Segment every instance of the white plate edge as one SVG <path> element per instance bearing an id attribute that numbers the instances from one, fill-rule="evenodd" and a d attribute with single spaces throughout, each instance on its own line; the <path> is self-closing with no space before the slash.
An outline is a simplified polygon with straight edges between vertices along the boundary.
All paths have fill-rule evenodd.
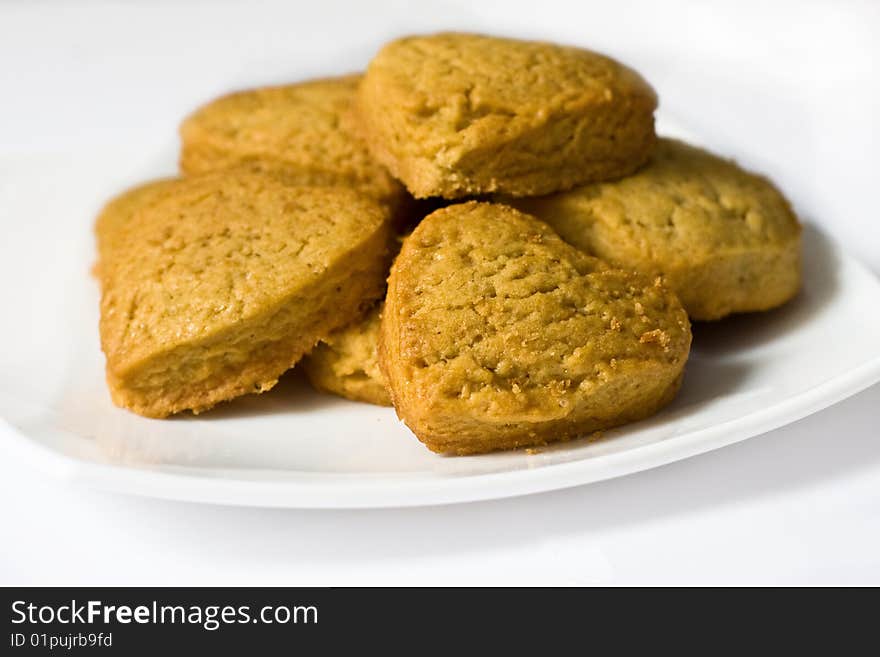
<path id="1" fill-rule="evenodd" d="M 59 453 L 35 442 L 3 419 L 1 427 L 14 437 L 12 444 L 18 454 L 35 468 L 78 487 L 160 499 L 237 506 L 312 509 L 397 508 L 476 502 L 565 489 L 636 473 L 702 454 L 757 436 L 801 419 L 850 397 L 880 381 L 880 356 L 770 408 L 756 411 L 730 421 L 603 457 L 544 466 L 531 470 L 465 476 L 426 482 L 394 481 L 394 495 L 389 495 L 387 481 L 339 482 L 348 475 L 330 475 L 334 482 L 262 481 L 205 477 L 163 472 L 142 468 L 89 462 Z"/>

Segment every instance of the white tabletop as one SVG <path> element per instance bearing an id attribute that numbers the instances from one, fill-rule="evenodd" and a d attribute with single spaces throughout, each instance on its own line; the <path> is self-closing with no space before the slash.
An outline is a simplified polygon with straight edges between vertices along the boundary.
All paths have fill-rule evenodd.
<path id="1" fill-rule="evenodd" d="M 708 145 L 772 176 L 789 194 L 802 218 L 819 226 L 880 274 L 880 230 L 876 229 L 880 99 L 875 73 L 880 69 L 880 5 L 865 3 L 617 3 L 497 2 L 426 2 L 409 9 L 406 2 L 344 3 L 326 0 L 303 7 L 247 3 L 9 3 L 0 5 L 0 149 L 3 155 L 113 144 L 138 147 L 168 140 L 182 116 L 200 102 L 230 88 L 285 80 L 289 71 L 326 74 L 358 69 L 383 40 L 395 34 L 452 28 L 550 38 L 607 51 L 641 70 L 660 93 L 662 111 L 701 135 Z M 794 424 L 722 450 L 629 477 L 560 492 L 486 503 L 416 509 L 371 511 L 296 511 L 214 507 L 126 497 L 73 488 L 33 471 L 9 456 L 0 460 L 0 584 L 221 585 L 459 584 L 880 584 L 880 385 Z"/>

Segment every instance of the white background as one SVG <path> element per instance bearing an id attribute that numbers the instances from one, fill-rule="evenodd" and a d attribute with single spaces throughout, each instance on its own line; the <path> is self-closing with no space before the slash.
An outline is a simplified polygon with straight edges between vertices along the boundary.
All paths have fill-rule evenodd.
<path id="1" fill-rule="evenodd" d="M 61 152 L 111 146 L 148 150 L 173 138 L 179 119 L 202 101 L 231 88 L 289 80 L 292 71 L 313 76 L 359 69 L 383 40 L 401 33 L 455 28 L 561 40 L 611 53 L 643 72 L 660 94 L 662 110 L 699 135 L 711 147 L 773 176 L 793 200 L 801 216 L 834 236 L 876 273 L 880 273 L 880 232 L 877 206 L 880 98 L 880 4 L 867 2 L 496 2 L 343 3 L 325 0 L 304 3 L 70 2 L 0 3 L 0 153 Z M 464 584 L 880 584 L 880 387 L 876 386 L 847 401 L 787 427 L 719 451 L 634 476 L 561 492 L 495 502 L 419 509 L 374 511 L 291 511 L 213 507 L 123 497 L 67 487 L 6 457 L 0 458 L 0 584 L 222 585 Z M 0 211 L 4 228 L 16 220 Z"/>

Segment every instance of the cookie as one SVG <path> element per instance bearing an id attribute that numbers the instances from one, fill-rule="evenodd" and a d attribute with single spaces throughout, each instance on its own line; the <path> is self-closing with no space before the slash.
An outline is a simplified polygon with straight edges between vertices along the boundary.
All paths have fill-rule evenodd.
<path id="1" fill-rule="evenodd" d="M 359 90 L 357 106 L 360 128 L 372 152 L 417 198 L 440 196 L 452 199 L 498 191 L 516 196 L 546 194 L 591 181 L 611 179 L 631 173 L 647 159 L 655 140 L 653 113 L 657 105 L 656 94 L 636 72 L 607 57 L 586 50 L 546 43 L 446 32 L 431 36 L 414 36 L 394 41 L 383 47 L 370 64 Z"/>
<path id="2" fill-rule="evenodd" d="M 592 184 L 550 196 L 534 199 L 506 199 L 511 204 L 548 222 L 565 240 L 591 254 L 618 265 L 637 269 L 652 275 L 663 274 L 682 301 L 692 320 L 714 320 L 733 313 L 766 310 L 783 304 L 797 293 L 800 285 L 801 226 L 784 196 L 766 179 L 743 170 L 734 163 L 673 139 L 661 139 L 648 165 L 634 175 L 615 182 Z"/>
<path id="3" fill-rule="evenodd" d="M 282 86 L 267 87 L 233 93 L 213 101 L 197 110 L 182 123 L 180 130 L 181 142 L 180 168 L 185 175 L 226 168 L 243 166 L 258 171 L 270 171 L 297 185 L 338 185 L 352 187 L 396 208 L 406 206 L 405 190 L 388 172 L 371 157 L 366 148 L 350 128 L 350 116 L 360 75 L 351 75 Z"/>
<path id="4" fill-rule="evenodd" d="M 316 389 L 349 399 L 385 406 L 391 406 L 391 400 L 386 388 L 385 379 L 379 367 L 377 352 L 381 307 L 379 303 L 365 317 L 335 331 L 321 341 L 318 345 L 303 361 L 302 365 L 311 383 Z"/>
<path id="5" fill-rule="evenodd" d="M 144 416 L 162 417 L 188 409 L 199 413 L 224 400 L 267 390 L 321 338 L 357 317 L 383 293 L 389 231 L 388 210 L 376 201 L 342 188 L 292 187 L 270 176 L 241 171 L 223 171 L 177 180 L 163 189 L 160 197 L 135 212 L 111 234 L 109 225 L 103 239 L 115 243 L 102 264 L 101 341 L 107 360 L 107 380 L 114 403 Z"/>
<path id="6" fill-rule="evenodd" d="M 565 440 L 649 416 L 672 399 L 680 385 L 691 339 L 689 320 L 676 296 L 660 280 L 613 268 L 562 241 L 545 223 L 505 205 L 471 202 L 447 207 L 426 217 L 406 241 L 392 268 L 380 329 L 379 358 L 397 414 L 433 452 L 471 454 Z"/>

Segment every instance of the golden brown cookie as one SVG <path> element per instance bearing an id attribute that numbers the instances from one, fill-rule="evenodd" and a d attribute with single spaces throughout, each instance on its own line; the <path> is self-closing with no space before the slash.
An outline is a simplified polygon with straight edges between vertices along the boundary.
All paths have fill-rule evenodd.
<path id="1" fill-rule="evenodd" d="M 405 205 L 405 190 L 370 154 L 351 128 L 351 113 L 360 74 L 317 80 L 282 86 L 266 87 L 229 94 L 203 106 L 185 120 L 180 129 L 182 145 L 180 168 L 185 175 L 232 167 L 247 167 L 256 171 L 273 172 L 294 185 L 338 185 L 352 187 L 396 208 Z"/>
<path id="2" fill-rule="evenodd" d="M 658 102 L 655 93 L 637 73 L 611 59 L 587 50 L 544 43 L 466 34 L 446 33 L 398 39 L 384 46 L 370 64 L 358 94 L 358 120 L 372 153 L 418 198 L 437 196 L 455 198 L 498 191 L 518 196 L 550 193 L 590 181 L 611 179 L 630 173 L 646 161 L 655 140 L 653 113 Z"/>
<path id="3" fill-rule="evenodd" d="M 771 309 L 794 297 L 800 285 L 800 224 L 783 195 L 765 178 L 746 172 L 734 163 L 673 139 L 661 139 L 648 165 L 634 175 L 614 182 L 593 184 L 543 198 L 504 200 L 548 222 L 567 242 L 614 264 L 637 269 L 652 275 L 663 274 L 671 287 L 677 292 L 692 319 L 711 320 L 733 313 Z"/>
<path id="4" fill-rule="evenodd" d="M 382 305 L 378 304 L 365 317 L 335 331 L 321 341 L 315 349 L 303 360 L 302 365 L 311 383 L 316 389 L 356 401 L 361 401 L 384 406 L 391 406 L 391 400 L 386 388 L 385 379 L 378 365 L 377 346 Z"/>
<path id="5" fill-rule="evenodd" d="M 648 416 L 670 401 L 678 390 L 691 339 L 689 321 L 676 296 L 657 279 L 613 268 L 563 242 L 546 224 L 504 205 L 470 202 L 444 208 L 425 218 L 406 241 L 392 268 L 380 330 L 379 358 L 398 415 L 430 449 L 438 452 L 468 454 L 565 440 Z"/>
<path id="6" fill-rule="evenodd" d="M 107 380 L 114 403 L 145 416 L 162 417 L 187 409 L 200 412 L 225 399 L 267 390 L 321 338 L 360 315 L 363 308 L 382 295 L 389 235 L 388 210 L 376 201 L 343 188 L 291 187 L 269 176 L 239 171 L 224 171 L 177 180 L 162 190 L 161 197 L 134 212 L 128 220 L 108 229 L 101 239 L 114 242 L 102 264 L 101 341 L 107 360 Z"/>

